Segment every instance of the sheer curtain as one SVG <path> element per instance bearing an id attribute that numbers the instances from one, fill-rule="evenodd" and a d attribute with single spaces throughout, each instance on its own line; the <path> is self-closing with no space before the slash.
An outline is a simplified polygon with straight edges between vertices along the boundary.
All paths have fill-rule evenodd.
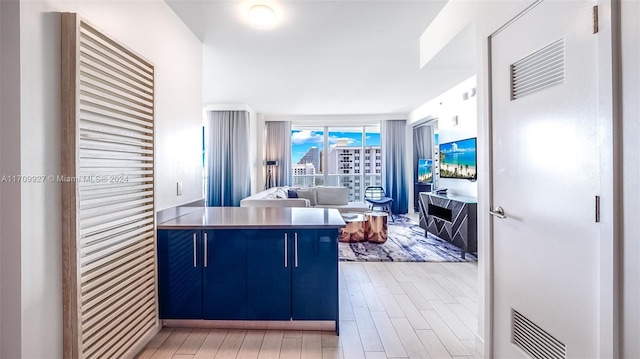
<path id="1" fill-rule="evenodd" d="M 251 190 L 249 140 L 249 113 L 245 111 L 210 111 L 207 115 L 205 127 L 205 156 L 208 174 L 207 193 L 207 206 L 239 206 L 240 200 L 250 195 Z"/>
<path id="2" fill-rule="evenodd" d="M 291 121 L 267 121 L 265 125 L 266 129 L 265 150 L 265 160 L 274 160 L 278 161 L 278 166 L 272 169 L 273 184 L 276 186 L 289 186 L 291 181 Z"/>
<path id="3" fill-rule="evenodd" d="M 413 129 L 413 144 L 414 142 L 413 151 L 413 163 L 414 181 L 417 181 L 418 177 L 417 169 L 418 167 L 418 159 L 432 159 L 433 149 L 433 133 L 434 133 L 432 125 L 421 125 Z"/>
<path id="4" fill-rule="evenodd" d="M 406 135 L 405 130 L 406 124 L 406 120 L 386 120 L 381 122 L 382 152 L 382 182 L 386 192 L 387 196 L 393 198 L 393 202 L 392 209 L 393 213 L 408 213 L 408 198 L 405 177 L 405 161 L 406 155 L 405 151 Z"/>

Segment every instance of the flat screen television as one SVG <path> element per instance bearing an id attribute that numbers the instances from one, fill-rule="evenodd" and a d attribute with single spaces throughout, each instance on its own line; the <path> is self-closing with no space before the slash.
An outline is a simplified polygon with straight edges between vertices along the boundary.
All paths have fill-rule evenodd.
<path id="1" fill-rule="evenodd" d="M 431 183 L 433 178 L 432 167 L 433 161 L 430 159 L 419 159 L 418 162 L 418 179 L 417 179 L 419 183 Z"/>
<path id="2" fill-rule="evenodd" d="M 440 162 L 439 166 L 440 170 L 440 178 L 454 178 L 474 180 L 477 179 L 477 172 L 476 137 L 467 139 L 439 144 L 439 150 Z"/>

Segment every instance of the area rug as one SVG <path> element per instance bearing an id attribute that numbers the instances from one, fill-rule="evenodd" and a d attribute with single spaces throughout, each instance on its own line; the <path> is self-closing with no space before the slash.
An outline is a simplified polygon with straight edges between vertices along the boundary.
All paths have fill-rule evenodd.
<path id="1" fill-rule="evenodd" d="M 454 262 L 477 261 L 476 255 L 466 253 L 466 259 L 462 259 L 460 249 L 430 233 L 425 237 L 425 230 L 406 216 L 400 215 L 394 215 L 395 221 L 388 221 L 388 240 L 382 244 L 378 244 L 366 242 L 358 243 L 339 243 L 339 261 L 380 261 L 413 262 Z"/>

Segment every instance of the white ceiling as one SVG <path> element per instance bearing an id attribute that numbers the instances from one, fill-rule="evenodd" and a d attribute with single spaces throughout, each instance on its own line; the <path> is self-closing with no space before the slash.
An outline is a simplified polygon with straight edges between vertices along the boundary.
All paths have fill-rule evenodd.
<path id="1" fill-rule="evenodd" d="M 472 31 L 464 31 L 424 68 L 419 69 L 419 38 L 446 2 L 441 0 L 331 1 L 314 0 L 264 1 L 276 10 L 280 23 L 272 29 L 262 30 L 251 27 L 245 20 L 246 9 L 258 2 L 201 0 L 165 0 L 169 5 L 203 42 L 203 103 L 208 104 L 248 104 L 258 113 L 296 115 L 397 114 L 405 114 L 430 100 L 475 73 L 475 49 Z"/>

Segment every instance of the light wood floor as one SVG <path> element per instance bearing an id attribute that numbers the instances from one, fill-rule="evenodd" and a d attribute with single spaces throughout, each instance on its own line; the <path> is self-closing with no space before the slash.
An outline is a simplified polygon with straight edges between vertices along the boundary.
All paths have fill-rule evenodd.
<path id="1" fill-rule="evenodd" d="M 478 323 L 477 263 L 363 263 L 340 263 L 340 302 L 341 334 L 338 338 L 333 332 L 260 330 L 182 329 L 163 328 L 137 357 L 185 359 L 212 358 L 318 358 L 370 359 L 387 358 L 477 358 L 474 349 Z"/>

